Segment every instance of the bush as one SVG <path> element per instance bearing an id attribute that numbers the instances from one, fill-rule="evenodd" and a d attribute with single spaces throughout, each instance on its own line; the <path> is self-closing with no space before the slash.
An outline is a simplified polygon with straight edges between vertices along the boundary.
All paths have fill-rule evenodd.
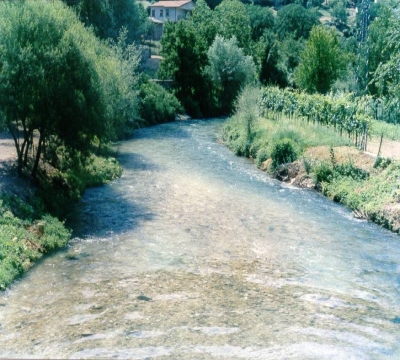
<path id="1" fill-rule="evenodd" d="M 71 232 L 64 227 L 64 224 L 55 218 L 48 215 L 42 215 L 35 199 L 30 204 L 15 196 L 7 196 L 0 193 L 0 290 L 4 290 L 13 280 L 19 276 L 31 266 L 33 262 L 39 259 L 43 254 L 66 245 L 70 238 Z"/>
<path id="2" fill-rule="evenodd" d="M 317 184 L 329 182 L 331 181 L 333 174 L 333 168 L 329 162 L 325 161 L 320 161 L 313 169 L 313 178 L 314 180 Z"/>
<path id="3" fill-rule="evenodd" d="M 338 165 L 334 168 L 336 177 L 337 176 L 348 177 L 357 180 L 365 180 L 369 175 L 365 170 L 355 167 L 353 163 L 352 162 L 349 162 Z"/>
<path id="4" fill-rule="evenodd" d="M 259 149 L 258 153 L 257 151 L 256 162 L 257 166 L 260 167 L 262 163 L 268 159 L 270 157 L 269 154 L 268 150 L 264 147 L 260 149 Z"/>
<path id="5" fill-rule="evenodd" d="M 374 165 L 374 168 L 382 169 L 382 170 L 388 167 L 391 163 L 392 162 L 390 158 L 386 158 L 380 157 L 378 156 L 375 161 L 373 167 Z"/>
<path id="6" fill-rule="evenodd" d="M 272 161 L 272 165 L 275 169 L 279 165 L 292 162 L 296 160 L 298 156 L 295 143 L 291 139 L 285 138 L 275 143 L 272 148 L 271 155 Z"/>
<path id="7" fill-rule="evenodd" d="M 140 100 L 139 113 L 144 125 L 152 125 L 175 120 L 176 115 L 180 112 L 182 112 L 182 107 L 180 103 L 174 95 L 170 93 L 158 84 L 151 82 L 146 82 L 141 85 L 139 96 Z"/>

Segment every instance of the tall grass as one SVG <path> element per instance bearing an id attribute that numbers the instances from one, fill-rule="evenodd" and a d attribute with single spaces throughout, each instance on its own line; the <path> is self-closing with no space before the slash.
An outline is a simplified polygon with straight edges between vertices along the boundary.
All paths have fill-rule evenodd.
<path id="1" fill-rule="evenodd" d="M 282 143 L 293 144 L 289 146 L 293 152 L 290 157 L 293 161 L 300 156 L 306 148 L 314 146 L 325 145 L 335 146 L 350 145 L 352 140 L 341 136 L 333 129 L 317 123 L 317 124 L 308 123 L 302 120 L 290 119 L 285 116 L 281 116 L 279 120 L 275 120 L 259 117 L 258 110 L 258 100 L 260 96 L 260 90 L 253 87 L 244 89 L 238 99 L 236 105 L 236 112 L 225 124 L 222 131 L 222 138 L 226 145 L 238 155 L 250 157 L 255 159 L 258 166 L 264 161 L 274 154 L 277 159 L 289 158 L 283 154 L 279 154 L 279 148 L 283 150 Z"/>
<path id="2" fill-rule="evenodd" d="M 384 138 L 385 138 L 396 141 L 400 141 L 400 125 L 398 124 L 392 124 L 382 121 L 376 120 L 372 120 L 371 126 L 370 133 L 373 136 L 380 136 L 383 134 Z"/>

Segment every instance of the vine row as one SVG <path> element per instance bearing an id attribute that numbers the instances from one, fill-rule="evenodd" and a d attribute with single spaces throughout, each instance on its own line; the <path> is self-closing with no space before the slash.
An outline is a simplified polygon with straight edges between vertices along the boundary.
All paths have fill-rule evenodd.
<path id="1" fill-rule="evenodd" d="M 282 115 L 288 118 L 299 118 L 311 122 L 334 128 L 341 135 L 346 135 L 353 140 L 355 145 L 363 149 L 366 149 L 367 138 L 368 132 L 371 126 L 371 121 L 375 116 L 375 101 L 371 96 L 358 97 L 350 93 L 341 93 L 328 95 L 314 94 L 309 94 L 299 91 L 291 89 L 282 89 L 270 86 L 263 88 L 259 102 L 260 115 L 271 117 L 276 120 L 280 119 Z"/>

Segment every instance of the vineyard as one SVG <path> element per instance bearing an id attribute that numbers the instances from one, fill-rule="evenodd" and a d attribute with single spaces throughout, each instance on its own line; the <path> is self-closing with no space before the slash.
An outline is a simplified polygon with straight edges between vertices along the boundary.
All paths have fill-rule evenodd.
<path id="1" fill-rule="evenodd" d="M 294 118 L 330 127 L 343 136 L 346 136 L 353 141 L 354 145 L 365 151 L 367 144 L 367 138 L 370 132 L 372 120 L 377 119 L 382 115 L 382 102 L 370 96 L 366 96 L 358 97 L 351 93 L 342 93 L 326 95 L 316 94 L 309 94 L 291 89 L 281 89 L 277 87 L 267 87 L 262 90 L 259 102 L 260 115 L 269 117 L 278 121 L 282 115 L 290 119 Z"/>

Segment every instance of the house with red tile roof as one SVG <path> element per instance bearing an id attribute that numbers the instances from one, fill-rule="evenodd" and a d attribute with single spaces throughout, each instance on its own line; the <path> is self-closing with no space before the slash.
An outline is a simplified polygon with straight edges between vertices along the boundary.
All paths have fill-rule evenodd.
<path id="1" fill-rule="evenodd" d="M 155 27 L 155 32 L 154 39 L 160 39 L 162 35 L 162 31 L 163 25 L 166 21 L 176 22 L 182 19 L 186 19 L 186 16 L 191 13 L 195 6 L 192 0 L 181 0 L 173 1 L 167 0 L 163 0 L 155 3 L 149 6 L 150 12 L 150 19 L 153 23 Z"/>

